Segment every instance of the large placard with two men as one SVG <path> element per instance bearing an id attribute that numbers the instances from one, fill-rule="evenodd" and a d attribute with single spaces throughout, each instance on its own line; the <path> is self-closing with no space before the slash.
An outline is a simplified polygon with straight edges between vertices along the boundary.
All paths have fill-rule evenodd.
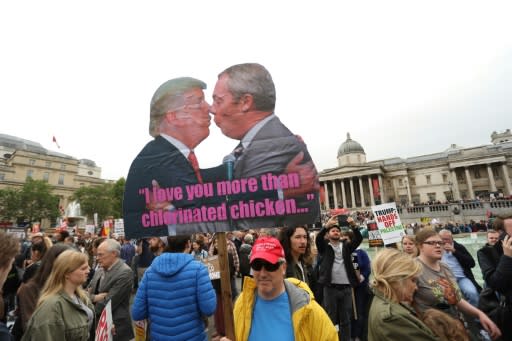
<path id="1" fill-rule="evenodd" d="M 305 143 L 285 126 L 274 111 L 276 97 L 274 84 L 268 71 L 262 65 L 250 63 L 232 66 L 221 73 L 215 86 L 211 106 L 204 97 L 205 83 L 197 79 L 186 77 L 172 79 L 164 83 L 156 90 L 150 104 L 149 132 L 153 139 L 141 150 L 132 163 L 126 183 L 123 206 L 125 235 L 129 238 L 191 234 L 201 232 L 215 232 L 253 228 L 292 226 L 316 223 L 319 218 L 318 174 Z M 219 166 L 206 169 L 200 168 L 194 149 L 201 143 L 208 145 L 209 126 L 212 118 L 226 137 L 226 151 L 220 151 L 212 146 L 212 151 L 219 155 Z"/>

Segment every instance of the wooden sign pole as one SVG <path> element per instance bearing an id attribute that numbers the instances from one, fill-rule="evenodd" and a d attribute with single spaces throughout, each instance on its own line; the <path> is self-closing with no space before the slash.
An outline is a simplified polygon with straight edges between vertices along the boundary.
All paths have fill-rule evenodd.
<path id="1" fill-rule="evenodd" d="M 219 232 L 217 235 L 217 247 L 221 279 L 221 295 L 224 317 L 223 316 L 225 327 L 226 337 L 233 341 L 235 340 L 233 311 L 232 296 L 231 286 L 227 245 L 226 236 L 225 232 Z"/>

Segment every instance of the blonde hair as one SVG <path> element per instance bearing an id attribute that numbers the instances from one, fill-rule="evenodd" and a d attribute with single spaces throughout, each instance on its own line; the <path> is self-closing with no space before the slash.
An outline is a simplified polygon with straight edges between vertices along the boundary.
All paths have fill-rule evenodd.
<path id="1" fill-rule="evenodd" d="M 397 294 L 397 289 L 402 285 L 404 280 L 414 277 L 421 273 L 422 269 L 421 264 L 406 254 L 396 249 L 389 249 L 380 250 L 371 264 L 371 269 L 373 276 L 371 283 L 372 287 L 378 290 L 388 299 L 395 302 L 400 302 L 400 295 Z"/>
<path id="2" fill-rule="evenodd" d="M 47 299 L 63 290 L 66 282 L 66 275 L 76 270 L 83 265 L 87 263 L 88 265 L 88 257 L 86 254 L 73 250 L 66 250 L 57 257 L 53 265 L 52 271 L 44 286 L 39 300 L 37 306 L 39 306 Z M 82 286 L 78 286 L 75 291 L 78 296 L 84 303 L 88 303 L 88 298 Z"/>
<path id="3" fill-rule="evenodd" d="M 425 311 L 422 316 L 422 320 L 432 331 L 435 335 L 439 337 L 441 341 L 469 341 L 470 339 L 468 334 L 465 328 L 460 320 L 456 319 L 449 315 L 439 310 L 430 308 Z"/>

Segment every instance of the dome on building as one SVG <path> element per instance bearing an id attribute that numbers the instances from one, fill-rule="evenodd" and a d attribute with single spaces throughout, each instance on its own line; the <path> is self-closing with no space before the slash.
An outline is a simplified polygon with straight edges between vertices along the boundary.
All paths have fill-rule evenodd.
<path id="1" fill-rule="evenodd" d="M 341 155 L 357 153 L 365 154 L 363 147 L 356 141 L 352 140 L 350 137 L 350 133 L 347 133 L 347 140 L 341 144 L 338 150 L 338 157 L 343 156 Z"/>

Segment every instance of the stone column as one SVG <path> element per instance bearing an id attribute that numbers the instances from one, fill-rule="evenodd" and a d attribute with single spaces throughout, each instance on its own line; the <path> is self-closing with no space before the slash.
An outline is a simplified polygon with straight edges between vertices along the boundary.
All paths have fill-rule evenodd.
<path id="1" fill-rule="evenodd" d="M 468 189 L 470 198 L 467 199 L 474 199 L 475 197 L 469 171 L 468 167 L 465 167 L 465 172 Z"/>
<path id="2" fill-rule="evenodd" d="M 396 179 L 392 179 L 392 183 L 394 196 L 395 203 L 398 202 L 399 198 L 398 191 L 398 184 L 397 186 L 398 179 L 394 178 Z"/>
<path id="3" fill-rule="evenodd" d="M 350 178 L 350 186 L 351 196 L 351 200 L 352 206 L 350 207 L 354 208 L 356 207 L 355 200 L 354 189 L 353 178 Z"/>
<path id="4" fill-rule="evenodd" d="M 337 208 L 338 206 L 337 191 L 336 180 L 333 180 L 333 192 L 334 204 L 334 208 Z"/>
<path id="5" fill-rule="evenodd" d="M 503 174 L 504 180 L 503 178 L 506 188 L 507 192 L 506 195 L 512 195 L 512 187 L 511 182 L 508 171 L 507 164 L 505 163 L 503 164 L 502 165 Z"/>
<path id="6" fill-rule="evenodd" d="M 380 194 L 380 198 L 381 204 L 386 202 L 384 190 L 382 178 L 382 177 L 379 173 L 378 177 L 379 189 Z"/>
<path id="7" fill-rule="evenodd" d="M 360 198 L 361 200 L 361 207 L 365 207 L 365 202 L 363 188 L 362 181 L 362 177 L 358 177 L 359 181 Z"/>
<path id="8" fill-rule="evenodd" d="M 326 210 L 328 210 L 330 209 L 329 198 L 329 193 L 327 183 L 327 181 L 325 181 L 324 184 L 325 206 Z"/>
<path id="9" fill-rule="evenodd" d="M 340 182 L 341 187 L 342 195 L 343 204 L 344 208 L 347 208 L 348 206 L 346 198 L 346 196 L 344 182 L 345 184 L 344 179 L 341 179 L 341 184 Z"/>
<path id="10" fill-rule="evenodd" d="M 370 197 L 370 203 L 372 207 L 373 205 L 374 207 L 375 203 L 373 192 L 373 188 L 372 179 L 370 175 L 368 178 L 369 189 Z"/>
<path id="11" fill-rule="evenodd" d="M 453 200 L 459 200 L 461 199 L 460 192 L 458 184 L 458 180 L 457 180 L 455 168 L 450 171 L 451 176 L 451 180 L 453 188 Z"/>
<path id="12" fill-rule="evenodd" d="M 490 185 L 490 191 L 492 192 L 496 192 L 497 190 L 491 166 L 490 164 L 487 164 L 487 169 Z"/>
<path id="13" fill-rule="evenodd" d="M 408 200 L 409 206 L 412 202 L 412 199 L 410 187 L 409 181 L 407 177 L 405 177 L 404 181 L 406 185 L 407 190 Z"/>

